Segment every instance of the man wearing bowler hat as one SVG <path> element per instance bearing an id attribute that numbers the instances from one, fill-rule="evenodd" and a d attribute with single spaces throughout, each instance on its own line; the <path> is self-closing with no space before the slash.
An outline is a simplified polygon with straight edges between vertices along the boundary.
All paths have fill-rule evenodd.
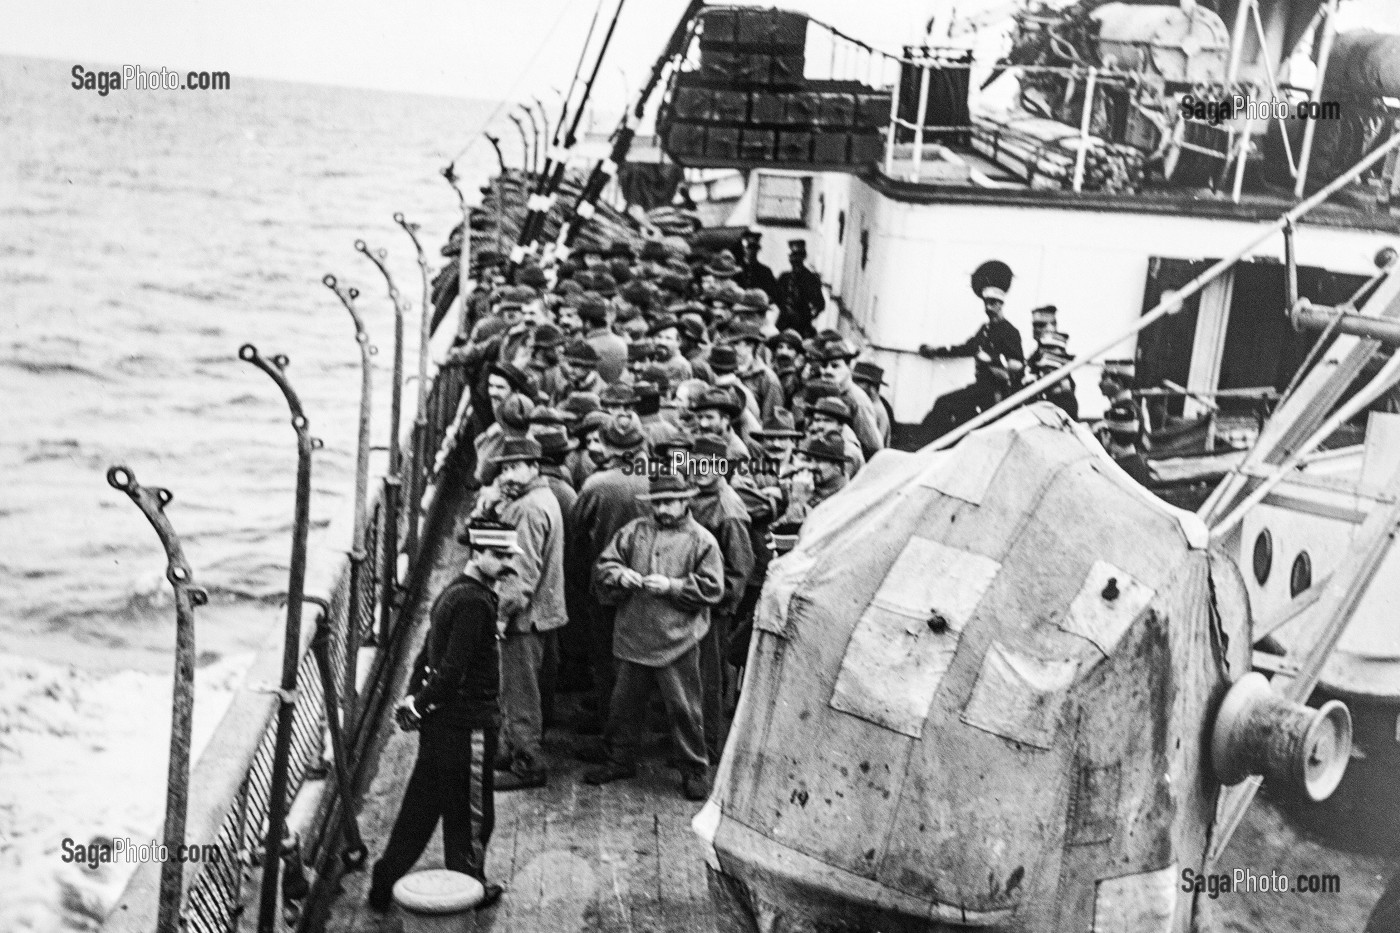
<path id="1" fill-rule="evenodd" d="M 820 278 L 816 273 L 806 267 L 807 249 L 805 240 L 793 239 L 788 242 L 790 269 L 778 278 L 778 303 L 780 310 L 776 325 L 779 330 L 792 329 L 804 337 L 815 337 L 814 319 L 825 309 L 825 299 Z"/>
<path id="2" fill-rule="evenodd" d="M 537 440 L 528 438 L 506 440 L 495 464 L 499 475 L 493 487 L 482 493 L 473 515 L 499 522 L 516 530 L 519 552 L 514 565 L 516 573 L 498 586 L 499 614 L 505 637 L 501 645 L 502 746 L 499 770 L 506 771 L 497 782 L 498 791 L 541 787 L 547 783 L 547 766 L 542 749 L 543 732 L 541 682 L 546 655 L 552 653 L 557 630 L 567 623 L 564 577 L 565 524 L 558 501 L 538 467 L 543 453 Z"/>
<path id="3" fill-rule="evenodd" d="M 695 430 L 700 433 L 712 434 L 724 441 L 728 458 L 739 461 L 750 459 L 750 449 L 734 428 L 734 422 L 743 414 L 743 405 L 739 401 L 733 386 L 711 388 L 690 401 L 690 407 L 695 419 Z"/>
<path id="4" fill-rule="evenodd" d="M 485 858 L 494 825 L 493 763 L 500 721 L 499 692 L 499 624 L 494 584 L 513 573 L 512 561 L 520 554 L 514 530 L 476 522 L 459 541 L 470 545 L 471 557 L 460 575 L 443 589 L 432 606 L 427 640 L 415 663 L 407 694 L 395 710 L 395 720 L 403 731 L 419 731 L 418 755 L 384 853 L 374 867 L 368 900 L 373 910 L 388 910 L 394 885 L 424 853 L 440 819 L 443 825 L 443 855 L 446 868 L 469 875 L 482 882 L 486 893 L 479 907 L 490 906 L 501 897 L 502 887 L 486 881 Z"/>
<path id="5" fill-rule="evenodd" d="M 859 387 L 874 404 L 877 423 L 884 445 L 889 447 L 893 420 L 893 410 L 889 402 L 880 392 L 881 387 L 886 385 L 883 368 L 870 361 L 856 361 L 851 368 L 852 382 Z"/>
<path id="6" fill-rule="evenodd" d="M 799 447 L 793 463 L 793 470 L 788 483 L 788 506 L 784 514 L 774 524 L 778 526 L 801 525 L 814 508 L 844 488 L 848 482 L 845 470 L 847 451 L 840 435 L 834 432 L 809 434 Z"/>
<path id="7" fill-rule="evenodd" d="M 636 775 L 636 759 L 653 683 L 659 689 L 671 723 L 672 741 L 681 765 L 683 795 L 692 802 L 706 799 L 709 788 L 699 644 L 709 631 L 711 609 L 724 595 L 723 559 L 718 543 L 690 514 L 690 501 L 696 493 L 681 473 L 660 472 L 650 482 L 644 498 L 651 511 L 620 529 L 596 562 L 595 580 L 603 594 L 617 605 L 614 646 L 617 674 L 605 735 L 606 762 L 585 774 L 584 781 L 597 785 Z"/>
<path id="8" fill-rule="evenodd" d="M 821 343 L 818 350 L 822 378 L 836 385 L 839 397 L 850 411 L 850 427 L 855 434 L 865 459 L 869 459 L 884 446 L 879 427 L 875 404 L 866 393 L 854 384 L 851 362 L 857 355 L 855 348 L 847 341 L 838 337 Z"/>
<path id="9" fill-rule="evenodd" d="M 758 354 L 758 348 L 765 343 L 764 335 L 756 322 L 740 321 L 732 327 L 726 342 L 735 352 L 737 367 L 734 374 L 749 391 L 758 405 L 757 415 L 760 421 L 770 418 L 775 408 L 782 407 L 784 403 L 782 387 L 777 376 Z"/>

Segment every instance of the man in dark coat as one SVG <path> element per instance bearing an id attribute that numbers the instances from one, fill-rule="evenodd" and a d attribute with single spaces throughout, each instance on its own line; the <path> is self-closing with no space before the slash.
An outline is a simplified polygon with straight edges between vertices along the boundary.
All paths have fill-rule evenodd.
<path id="1" fill-rule="evenodd" d="M 777 282 L 779 314 L 776 324 L 779 330 L 792 329 L 804 337 L 815 337 L 814 319 L 825 309 L 826 304 L 820 277 L 805 266 L 807 255 L 805 240 L 795 239 L 789 242 L 789 257 L 791 269 L 780 276 Z"/>
<path id="2" fill-rule="evenodd" d="M 744 289 L 761 289 L 771 303 L 778 303 L 779 293 L 778 282 L 771 268 L 759 261 L 758 255 L 761 246 L 762 234 L 757 231 L 748 231 L 743 236 L 741 244 L 742 250 L 741 271 L 733 280 Z"/>
<path id="3" fill-rule="evenodd" d="M 571 536 L 566 546 L 566 576 L 578 592 L 584 593 L 588 620 L 590 660 L 600 716 L 605 721 L 615 679 L 613 652 L 614 607 L 600 601 L 592 584 L 594 564 L 620 528 L 644 513 L 641 497 L 647 495 L 645 436 L 635 413 L 625 412 L 614 416 L 598 430 L 596 437 L 603 457 L 603 468 L 589 477 L 580 490 L 567 525 Z"/>
<path id="4" fill-rule="evenodd" d="M 932 437 L 938 437 L 956 428 L 994 405 L 1020 385 L 1024 371 L 1025 359 L 1019 332 L 1004 316 L 1004 301 L 1013 274 L 1004 263 L 992 261 L 982 265 L 973 274 L 973 290 L 983 301 L 987 320 L 974 335 L 962 344 L 941 347 L 921 346 L 918 353 L 927 358 L 974 357 L 976 361 L 975 379 L 972 384 L 940 396 L 922 423 Z"/>
<path id="5" fill-rule="evenodd" d="M 374 867 L 368 900 L 372 909 L 387 910 L 394 885 L 418 861 L 441 819 L 445 867 L 479 879 L 487 891 L 481 908 L 498 900 L 503 888 L 486 881 L 485 858 L 494 824 L 494 788 L 492 767 L 500 722 L 498 641 L 500 637 L 494 583 L 514 570 L 510 563 L 519 551 L 513 530 L 478 526 L 467 529 L 473 555 L 461 574 L 444 588 L 431 608 L 429 634 L 416 662 L 406 697 L 399 704 L 394 715 L 401 730 L 420 732 L 418 756 L 385 851 Z"/>
<path id="6" fill-rule="evenodd" d="M 711 761 L 718 761 L 725 742 L 724 702 L 728 694 L 726 671 L 729 641 L 737 613 L 755 566 L 749 514 L 744 502 L 730 485 L 727 475 L 734 466 L 727 460 L 727 444 L 716 436 L 702 434 L 694 439 L 687 467 L 697 489 L 690 511 L 699 524 L 713 535 L 719 545 L 724 564 L 724 595 L 711 611 L 711 629 L 701 644 L 701 674 L 704 697 L 704 727 L 707 751 Z M 744 464 L 738 468 L 747 470 L 750 465 Z"/>

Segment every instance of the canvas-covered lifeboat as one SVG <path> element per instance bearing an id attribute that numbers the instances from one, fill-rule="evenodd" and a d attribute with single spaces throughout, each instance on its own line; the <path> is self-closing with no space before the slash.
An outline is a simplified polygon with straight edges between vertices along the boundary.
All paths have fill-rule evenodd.
<path id="1" fill-rule="evenodd" d="M 880 454 L 847 490 L 813 513 L 795 550 L 772 566 L 763 594 L 741 702 L 711 798 L 695 821 L 706 848 L 712 892 L 729 931 L 1085 930 L 1136 933 L 1189 930 L 1192 896 L 1180 893 L 1182 868 L 1201 869 L 1219 788 L 1208 765 L 1212 714 L 1232 681 L 1248 670 L 1248 606 L 1234 563 L 1210 555 L 1200 520 L 1154 499 L 1120 471 L 1086 429 L 1043 403 L 1018 411 L 945 451 Z"/>

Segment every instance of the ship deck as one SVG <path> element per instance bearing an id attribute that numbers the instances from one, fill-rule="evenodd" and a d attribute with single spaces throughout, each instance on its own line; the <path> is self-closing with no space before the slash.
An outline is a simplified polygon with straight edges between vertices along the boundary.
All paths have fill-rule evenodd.
<path id="1" fill-rule="evenodd" d="M 580 775 L 589 768 L 572 755 L 587 739 L 565 728 L 548 731 L 545 746 L 552 767 L 547 788 L 496 794 L 496 822 L 487 858 L 487 877 L 506 886 L 506 894 L 496 906 L 474 915 L 475 929 L 497 933 L 708 933 L 715 928 L 701 851 L 689 823 L 700 807 L 680 796 L 678 772 L 666 766 L 663 742 L 648 750 L 636 778 L 596 788 L 583 783 Z M 386 716 L 374 740 L 378 759 L 359 809 L 360 828 L 373 859 L 380 854 L 396 816 L 416 753 L 416 736 L 399 731 Z M 395 913 L 379 914 L 367 908 L 368 871 L 345 875 L 322 928 L 329 933 L 385 933 L 402 929 Z M 466 558 L 465 548 L 450 539 L 441 544 L 427 590 L 434 595 L 459 571 Z M 426 631 L 427 600 L 415 610 L 416 638 L 404 658 L 412 660 Z M 417 866 L 421 868 L 442 867 L 440 831 Z M 398 673 L 395 697 L 402 694 L 407 664 Z M 560 697 L 560 714 L 567 719 L 571 706 L 568 697 Z"/>
<path id="2" fill-rule="evenodd" d="M 508 888 L 497 906 L 473 915 L 471 929 L 499 933 L 710 933 L 716 929 L 700 847 L 688 824 L 699 806 L 681 798 L 677 773 L 665 764 L 664 739 L 650 748 L 637 778 L 595 788 L 580 781 L 587 767 L 572 755 L 587 739 L 566 728 L 552 728 L 545 739 L 552 766 L 548 788 L 496 794 L 496 824 L 487 859 L 487 876 Z M 1338 851 L 1296 829 L 1269 799 L 1257 800 L 1217 870 L 1246 869 L 1256 875 L 1279 872 L 1291 880 L 1302 874 L 1339 875 L 1339 893 L 1227 893 L 1213 900 L 1201 895 L 1203 929 L 1217 933 L 1262 933 L 1290 929 L 1329 933 L 1360 933 L 1395 864 L 1385 858 Z M 414 762 L 416 737 L 398 731 L 385 716 L 375 735 L 375 765 L 359 808 L 360 827 L 373 859 L 382 851 Z M 345 874 L 321 924 L 311 925 L 328 933 L 396 933 L 403 928 L 397 909 L 382 915 L 367 908 L 368 871 Z M 438 549 L 427 591 L 435 595 L 463 565 L 466 550 L 449 538 Z M 415 639 L 396 673 L 395 696 L 402 694 L 408 666 L 426 630 L 427 600 L 415 610 Z M 418 868 L 441 867 L 440 833 L 419 862 Z"/>

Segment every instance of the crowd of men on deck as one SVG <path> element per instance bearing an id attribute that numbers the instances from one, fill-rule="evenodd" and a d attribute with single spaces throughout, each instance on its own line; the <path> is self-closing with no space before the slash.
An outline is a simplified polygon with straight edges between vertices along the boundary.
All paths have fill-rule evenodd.
<path id="1" fill-rule="evenodd" d="M 419 766 L 465 768 L 474 775 L 469 786 L 505 791 L 543 787 L 550 779 L 543 735 L 563 692 L 585 692 L 578 732 L 602 734 L 602 742 L 581 752 L 594 766 L 583 779 L 597 785 L 634 776 L 655 692 L 660 694 L 684 797 L 698 801 L 709 795 L 709 767 L 719 759 L 766 569 L 814 508 L 841 490 L 890 439 L 894 412 L 881 393 L 885 373 L 838 333 L 814 326 L 825 305 L 819 278 L 807 267 L 804 241 L 789 242 L 791 269 L 778 277 L 758 260 L 758 238 L 751 234 L 736 251 L 699 252 L 679 237 L 579 251 L 546 269 L 489 252 L 475 256 L 478 281 L 452 361 L 466 370 L 471 404 L 447 473 L 476 492 L 463 540 L 489 559 L 469 564 L 465 583 L 433 608 L 432 631 L 452 628 L 451 614 L 492 594 L 497 640 L 487 662 L 499 664 L 499 711 L 493 719 L 473 694 L 460 723 L 474 738 L 442 745 L 429 763 L 426 724 Z M 1036 349 L 1027 361 L 1016 329 L 1000 315 L 1011 270 L 991 262 L 973 280 L 989 320 L 965 345 L 921 348 L 923 355 L 976 358 L 975 383 L 937 401 L 926 422 L 942 433 L 1070 359 L 1052 307 L 1035 311 Z M 478 857 L 457 856 L 461 870 L 485 879 L 480 860 L 491 823 L 464 803 L 427 803 L 435 778 L 415 772 L 389 851 L 376 870 L 372 902 L 419 857 L 438 813 L 456 820 L 455 847 L 477 840 Z M 414 728 L 434 709 L 454 702 L 441 683 L 458 677 L 478 636 L 431 634 L 400 722 Z M 1129 392 L 1112 407 L 1103 429 L 1131 456 L 1137 419 Z M 1041 395 L 1077 415 L 1073 385 L 1066 379 Z M 1105 392 L 1117 397 L 1131 381 L 1121 364 L 1106 368 Z"/>

